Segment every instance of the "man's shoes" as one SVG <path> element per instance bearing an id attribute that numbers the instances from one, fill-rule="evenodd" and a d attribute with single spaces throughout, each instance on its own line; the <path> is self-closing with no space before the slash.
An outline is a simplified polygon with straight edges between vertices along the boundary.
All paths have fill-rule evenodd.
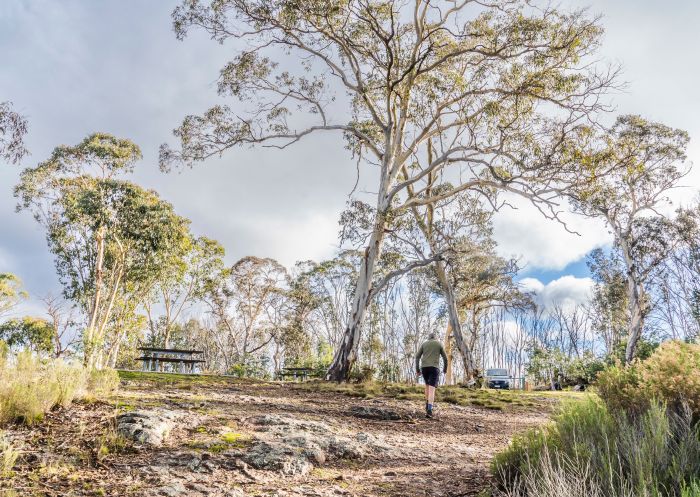
<path id="1" fill-rule="evenodd" d="M 426 418 L 433 418 L 433 409 L 431 408 L 426 408 Z"/>

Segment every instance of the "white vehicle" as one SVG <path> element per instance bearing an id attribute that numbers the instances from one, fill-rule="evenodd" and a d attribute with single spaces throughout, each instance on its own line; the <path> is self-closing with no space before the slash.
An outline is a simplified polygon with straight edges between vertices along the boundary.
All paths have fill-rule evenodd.
<path id="1" fill-rule="evenodd" d="M 485 377 L 486 383 L 488 388 L 499 389 L 510 389 L 511 379 L 507 369 L 497 368 L 487 369 Z"/>

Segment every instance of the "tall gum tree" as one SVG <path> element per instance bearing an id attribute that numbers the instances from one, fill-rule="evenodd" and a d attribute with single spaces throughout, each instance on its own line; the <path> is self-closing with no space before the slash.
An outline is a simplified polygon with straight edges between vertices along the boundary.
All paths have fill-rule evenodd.
<path id="1" fill-rule="evenodd" d="M 580 160 L 583 171 L 587 171 L 587 180 L 566 192 L 572 200 L 574 208 L 584 215 L 603 218 L 612 232 L 624 262 L 628 310 L 626 362 L 631 361 L 643 332 L 645 320 L 650 310 L 649 295 L 646 286 L 650 284 L 655 272 L 681 239 L 675 232 L 676 226 L 658 210 L 670 203 L 668 194 L 689 171 L 684 165 L 689 137 L 685 131 L 648 121 L 636 115 L 625 115 L 619 117 L 609 131 L 591 136 L 583 148 L 579 148 L 582 142 L 572 143 L 570 152 Z M 602 176 L 597 174 L 601 169 L 608 172 Z"/>
<path id="2" fill-rule="evenodd" d="M 102 367 L 104 356 L 104 339 L 117 306 L 134 300 L 132 296 L 148 294 L 148 288 L 155 284 L 173 250 L 178 250 L 187 236 L 189 222 L 175 214 L 170 204 L 161 200 L 155 192 L 147 191 L 132 183 L 117 177 L 133 170 L 134 163 L 142 156 L 139 148 L 130 141 L 102 133 L 94 133 L 75 146 L 58 146 L 47 160 L 22 172 L 15 194 L 19 201 L 17 210 L 28 209 L 46 230 L 47 243 L 54 257 L 59 278 L 64 287 L 64 296 L 78 304 L 86 316 L 82 339 L 85 367 Z"/>
<path id="3" fill-rule="evenodd" d="M 152 337 L 163 347 L 169 348 L 173 328 L 185 313 L 197 303 L 202 303 L 212 287 L 220 284 L 220 280 L 224 277 L 224 249 L 217 241 L 204 237 L 196 238 L 189 236 L 180 250 L 173 252 L 173 256 L 166 262 L 162 276 L 153 289 L 152 297 L 145 300 L 144 305 Z M 162 312 L 159 316 L 156 312 L 156 304 L 160 304 Z"/>
<path id="4" fill-rule="evenodd" d="M 249 111 L 218 104 L 200 116 L 189 115 L 175 131 L 180 147 L 161 146 L 161 168 L 198 162 L 240 145 L 257 145 L 284 148 L 313 133 L 342 132 L 357 159 L 376 170 L 375 216 L 355 287 L 349 321 L 327 377 L 340 381 L 346 379 L 357 354 L 361 324 L 372 297 L 376 264 L 382 252 L 387 224 L 397 211 L 434 202 L 467 189 L 497 188 L 540 200 L 543 211 L 551 208 L 563 172 L 572 172 L 559 162 L 558 152 L 566 136 L 600 109 L 602 96 L 614 82 L 615 71 L 608 68 L 598 72 L 591 60 L 603 33 L 597 21 L 583 11 L 565 12 L 524 0 L 400 1 L 386 0 L 372 2 L 348 0 L 298 2 L 290 0 L 218 0 L 210 2 L 186 0 L 172 13 L 176 35 L 182 39 L 191 28 L 202 28 L 217 42 L 233 41 L 244 48 L 221 70 L 218 87 L 221 96 L 241 100 Z M 453 188 L 428 196 L 424 184 L 427 176 L 446 174 L 457 180 Z M 342 116 L 333 115 L 331 105 L 338 97 L 350 110 Z M 430 146 L 437 152 L 429 163 L 416 160 Z M 285 70 L 281 63 L 295 60 L 294 69 Z M 414 186 L 414 196 L 406 196 L 408 186 Z"/>

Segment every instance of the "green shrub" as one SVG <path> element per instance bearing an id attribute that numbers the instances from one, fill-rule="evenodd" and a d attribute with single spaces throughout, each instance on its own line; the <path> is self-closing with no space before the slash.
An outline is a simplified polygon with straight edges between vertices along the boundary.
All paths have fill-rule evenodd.
<path id="1" fill-rule="evenodd" d="M 681 494 L 681 497 L 700 497 L 700 480 L 694 480 L 688 484 L 683 486 Z"/>
<path id="2" fill-rule="evenodd" d="M 686 343 L 678 341 L 668 341 L 658 347 L 650 357 L 643 361 L 635 361 L 625 367 L 618 364 L 610 367 L 598 375 L 597 387 L 599 393 L 610 409 L 634 416 L 646 411 L 649 407 L 652 398 L 665 402 L 679 414 L 687 407 L 691 409 L 696 419 L 700 418 L 700 345 Z"/>
<path id="3" fill-rule="evenodd" d="M 82 366 L 67 363 L 59 359 L 52 360 L 42 359 L 26 350 L 13 358 L 9 357 L 0 361 L 0 376 L 3 380 L 0 384 L 0 425 L 10 422 L 20 422 L 30 425 L 42 419 L 45 413 L 58 406 L 68 407 L 76 398 L 81 398 L 87 395 L 104 395 L 115 389 L 119 381 L 115 371 L 101 371 L 88 374 Z"/>
<path id="4" fill-rule="evenodd" d="M 694 425 L 690 416 L 679 416 L 662 404 L 652 403 L 647 410 L 636 418 L 614 413 L 598 400 L 591 398 L 584 401 L 566 405 L 551 424 L 541 429 L 533 430 L 515 439 L 508 449 L 495 457 L 492 469 L 505 495 L 518 496 L 593 495 L 606 497 L 631 496 L 680 496 L 700 478 L 700 430 Z"/>
<path id="5" fill-rule="evenodd" d="M 92 370 L 88 376 L 87 389 L 90 394 L 99 397 L 108 395 L 114 392 L 119 387 L 120 379 L 116 370 L 112 369 L 105 369 L 101 370 Z"/>
<path id="6" fill-rule="evenodd" d="M 696 417 L 700 417 L 700 345 L 686 343 L 679 341 L 669 341 L 662 344 L 648 359 L 641 363 L 641 373 L 644 386 L 647 392 L 652 396 L 663 400 L 672 405 L 678 410 L 684 404 L 688 405 Z"/>
<path id="7" fill-rule="evenodd" d="M 618 362 L 598 375 L 597 388 L 602 402 L 590 398 L 584 402 L 566 405 L 547 427 L 529 432 L 515 439 L 509 448 L 494 459 L 493 470 L 506 494 L 511 496 L 534 495 L 590 495 L 608 497 L 628 496 L 658 497 L 665 496 L 700 497 L 700 354 L 700 346 L 671 340 L 661 345 L 645 360 L 637 360 L 624 367 Z"/>
<path id="8" fill-rule="evenodd" d="M 533 473 L 548 472 L 551 476 L 565 469 L 571 464 L 584 462 L 597 474 L 605 474 L 610 478 L 611 468 L 610 456 L 608 452 L 610 439 L 615 437 L 616 422 L 601 402 L 592 397 L 584 401 L 566 403 L 550 425 L 529 431 L 515 438 L 507 450 L 497 455 L 493 464 L 493 471 L 505 487 L 514 484 L 522 484 L 527 477 Z"/>
<path id="9" fill-rule="evenodd" d="M 361 365 L 355 364 L 352 368 L 348 377 L 348 381 L 352 383 L 367 383 L 373 381 L 376 371 L 372 368 L 367 365 Z"/>
<path id="10" fill-rule="evenodd" d="M 42 419 L 45 412 L 59 405 L 68 405 L 77 394 L 81 393 L 84 386 L 84 376 L 81 369 L 72 368 L 61 361 L 44 361 L 29 352 L 25 351 L 17 355 L 12 366 L 9 360 L 4 363 L 2 374 L 4 380 L 0 387 L 0 423 L 6 423 L 10 421 L 18 421 L 31 424 Z"/>
<path id="11" fill-rule="evenodd" d="M 644 388 L 640 371 L 637 361 L 625 367 L 619 363 L 609 367 L 598 375 L 596 385 L 598 393 L 610 409 L 616 412 L 625 412 L 635 415 L 645 411 L 650 406 L 650 399 Z"/>

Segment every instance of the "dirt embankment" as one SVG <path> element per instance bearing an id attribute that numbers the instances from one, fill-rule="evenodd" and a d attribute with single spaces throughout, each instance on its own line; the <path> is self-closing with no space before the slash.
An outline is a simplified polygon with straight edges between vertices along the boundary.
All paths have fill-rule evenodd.
<path id="1" fill-rule="evenodd" d="M 77 404 L 66 410 L 49 414 L 44 422 L 31 428 L 19 427 L 6 430 L 10 441 L 21 453 L 12 478 L 1 480 L 0 485 L 6 495 L 31 496 L 105 496 L 234 497 L 255 496 L 286 497 L 351 495 L 358 496 L 474 496 L 489 485 L 488 464 L 493 455 L 507 444 L 513 434 L 545 422 L 553 399 L 529 397 L 527 402 L 499 410 L 441 402 L 436 420 L 422 417 L 422 401 L 386 397 L 362 398 L 335 391 L 293 385 L 229 382 L 128 380 L 116 396 L 105 401 Z M 150 429 L 160 430 L 154 437 Z"/>

